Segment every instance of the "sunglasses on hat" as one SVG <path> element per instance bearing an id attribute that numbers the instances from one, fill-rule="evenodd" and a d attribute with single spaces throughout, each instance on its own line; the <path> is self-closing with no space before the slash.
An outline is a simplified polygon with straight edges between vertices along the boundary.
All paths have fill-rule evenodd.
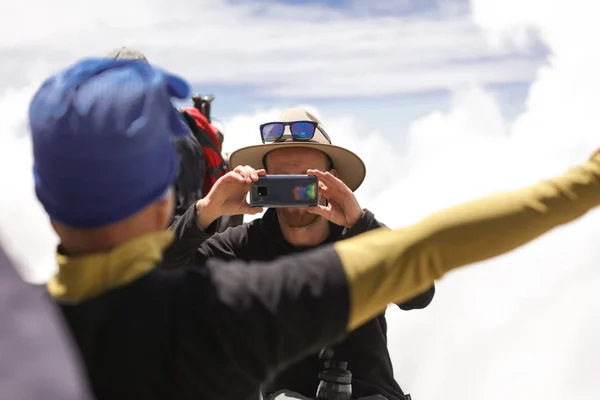
<path id="1" fill-rule="evenodd" d="M 295 121 L 291 122 L 273 122 L 262 124 L 260 126 L 261 138 L 263 143 L 269 143 L 278 141 L 282 138 L 286 126 L 289 126 L 292 138 L 295 141 L 308 141 L 313 139 L 316 129 L 319 129 L 329 142 L 331 142 L 330 138 L 322 128 L 318 127 L 318 123 L 313 121 Z"/>

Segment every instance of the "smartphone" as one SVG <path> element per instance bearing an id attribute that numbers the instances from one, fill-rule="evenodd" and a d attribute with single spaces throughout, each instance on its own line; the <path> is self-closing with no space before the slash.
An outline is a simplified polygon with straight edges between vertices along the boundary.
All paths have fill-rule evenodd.
<path id="1" fill-rule="evenodd" d="M 318 204 L 319 185 L 317 177 L 306 175 L 264 175 L 259 177 L 258 181 L 252 183 L 250 191 L 250 206 L 261 207 L 281 208 L 284 207 L 301 207 L 314 206 Z"/>

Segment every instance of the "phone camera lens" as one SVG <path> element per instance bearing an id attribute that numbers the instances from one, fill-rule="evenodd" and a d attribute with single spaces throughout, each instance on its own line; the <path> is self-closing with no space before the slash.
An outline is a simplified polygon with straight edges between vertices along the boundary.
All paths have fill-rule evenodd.
<path id="1" fill-rule="evenodd" d="M 268 195 L 268 187 L 264 186 L 259 186 L 257 189 L 257 195 L 260 197 L 264 197 Z"/>

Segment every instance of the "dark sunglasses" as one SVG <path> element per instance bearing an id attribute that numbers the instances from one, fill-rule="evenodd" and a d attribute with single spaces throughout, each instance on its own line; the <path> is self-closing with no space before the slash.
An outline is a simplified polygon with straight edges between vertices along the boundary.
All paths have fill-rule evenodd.
<path id="1" fill-rule="evenodd" d="M 281 139 L 283 135 L 286 126 L 289 126 L 293 141 L 308 141 L 313 139 L 316 129 L 319 129 L 329 142 L 332 143 L 326 132 L 322 128 L 318 127 L 318 123 L 313 121 L 294 121 L 292 122 L 271 122 L 260 125 L 261 138 L 263 143 L 268 143 L 277 141 Z"/>

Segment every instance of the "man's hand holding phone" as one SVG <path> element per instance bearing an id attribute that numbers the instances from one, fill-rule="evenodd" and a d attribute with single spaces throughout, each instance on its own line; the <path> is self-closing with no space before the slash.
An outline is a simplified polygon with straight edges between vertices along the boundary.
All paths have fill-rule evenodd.
<path id="1" fill-rule="evenodd" d="M 212 222 L 222 216 L 245 214 L 258 214 L 263 212 L 263 207 L 308 207 L 309 212 L 316 214 L 340 226 L 352 227 L 362 216 L 363 211 L 354 194 L 342 181 L 329 172 L 323 172 L 316 170 L 309 170 L 307 175 L 271 175 L 267 177 L 265 169 L 256 170 L 249 166 L 238 166 L 232 171 L 221 177 L 214 185 L 208 195 L 196 203 L 196 218 L 198 225 L 205 230 Z M 327 200 L 327 205 L 318 204 L 320 194 Z M 251 192 L 251 204 L 246 201 L 249 192 Z M 259 177 L 265 177 L 259 183 Z"/>
<path id="2" fill-rule="evenodd" d="M 250 189 L 252 183 L 258 180 L 259 176 L 267 174 L 264 169 L 256 170 L 249 166 L 238 166 L 233 170 L 219 178 L 205 197 L 196 203 L 196 219 L 198 224 L 202 229 L 206 229 L 209 225 L 217 219 L 222 216 L 245 214 L 257 214 L 263 212 L 263 208 L 259 207 L 253 207 L 245 200 Z"/>
<path id="3" fill-rule="evenodd" d="M 358 221 L 363 214 L 363 210 L 360 205 L 354 194 L 345 183 L 329 172 L 324 172 L 317 170 L 308 170 L 308 175 L 317 177 L 319 181 L 319 187 L 320 193 L 327 201 L 328 205 L 318 205 L 307 210 L 310 212 L 319 215 L 337 225 L 350 228 Z"/>

